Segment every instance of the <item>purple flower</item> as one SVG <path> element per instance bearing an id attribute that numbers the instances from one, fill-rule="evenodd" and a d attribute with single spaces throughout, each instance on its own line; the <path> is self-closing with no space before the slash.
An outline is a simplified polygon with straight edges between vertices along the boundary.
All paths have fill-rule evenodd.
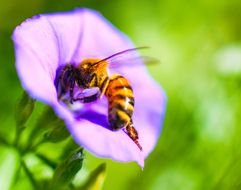
<path id="1" fill-rule="evenodd" d="M 133 88 L 135 96 L 135 105 L 133 121 L 139 135 L 139 141 L 143 149 L 142 152 L 123 130 L 113 131 L 108 129 L 107 114 L 108 107 L 106 97 L 89 104 L 78 104 L 79 108 L 71 109 L 58 100 L 57 91 L 57 85 L 59 68 L 67 64 L 77 64 L 85 58 L 104 58 L 120 51 L 134 47 L 128 38 L 120 32 L 114 27 L 97 12 L 89 9 L 75 9 L 75 10 L 63 13 L 45 14 L 28 19 L 15 29 L 13 35 L 16 57 L 16 67 L 21 82 L 24 88 L 32 97 L 52 106 L 57 115 L 64 120 L 75 141 L 88 150 L 98 156 L 125 162 L 136 161 L 139 165 L 144 166 L 144 159 L 153 149 L 158 139 L 161 129 L 162 122 L 165 109 L 165 95 L 159 86 L 149 75 L 144 65 L 140 62 L 139 66 L 122 67 L 111 70 L 114 73 L 119 73 L 125 76 L 130 82 Z"/>

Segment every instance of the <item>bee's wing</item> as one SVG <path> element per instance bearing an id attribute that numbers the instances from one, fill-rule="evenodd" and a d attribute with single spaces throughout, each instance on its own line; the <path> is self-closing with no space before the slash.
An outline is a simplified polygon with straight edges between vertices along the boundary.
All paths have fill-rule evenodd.
<path id="1" fill-rule="evenodd" d="M 159 60 L 156 59 L 152 57 L 147 56 L 143 56 L 139 55 L 138 56 L 126 57 L 123 54 L 123 57 L 119 57 L 111 59 L 108 63 L 109 64 L 109 68 L 115 68 L 128 66 L 127 67 L 133 66 L 137 66 L 144 63 L 145 64 L 149 65 L 159 63 Z"/>
<path id="2" fill-rule="evenodd" d="M 104 65 L 108 64 L 109 69 L 110 68 L 114 68 L 126 66 L 133 66 L 138 65 L 142 63 L 149 64 L 157 63 L 160 62 L 156 59 L 151 57 L 139 55 L 140 54 L 136 51 L 140 49 L 145 49 L 149 47 L 136 47 L 138 48 L 127 49 L 123 51 L 119 52 L 118 52 L 95 63 L 95 65 L 101 66 Z"/>

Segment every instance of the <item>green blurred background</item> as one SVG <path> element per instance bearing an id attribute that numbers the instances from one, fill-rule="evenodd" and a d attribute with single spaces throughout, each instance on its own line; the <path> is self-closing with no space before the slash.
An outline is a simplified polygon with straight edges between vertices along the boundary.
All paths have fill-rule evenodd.
<path id="1" fill-rule="evenodd" d="M 163 0 L 142 1 L 134 0 L 117 0 L 113 1 L 101 0 L 0 0 L 0 88 L 1 92 L 0 99 L 0 135 L 9 139 L 13 138 L 14 124 L 13 115 L 16 103 L 23 92 L 14 67 L 14 57 L 12 41 L 10 37 L 13 29 L 25 19 L 39 13 L 43 13 L 70 10 L 75 7 L 89 7 L 98 10 L 117 27 L 124 32 L 139 46 L 146 45 L 151 47 L 147 54 L 160 60 L 161 64 L 148 67 L 151 74 L 164 88 L 168 97 L 167 110 L 162 134 L 155 149 L 147 159 L 143 171 L 134 163 L 123 164 L 104 159 L 97 158 L 85 151 L 84 165 L 75 180 L 83 181 L 90 172 L 103 162 L 107 162 L 107 171 L 103 190 L 126 190 L 130 189 L 147 190 L 194 190 L 213 189 L 222 190 L 241 189 L 241 98 L 241 0 L 215 0 L 211 1 L 205 0 L 187 1 L 175 0 L 171 1 Z M 18 155 L 15 150 L 0 144 L 0 189 L 32 189 L 29 180 L 20 173 L 18 177 L 18 183 L 14 182 L 16 178 L 15 172 L 19 172 Z M 34 172 L 40 175 L 51 176 L 49 169 L 45 169 L 35 160 L 30 158 L 29 164 Z M 42 105 L 38 103 L 38 108 L 34 115 L 39 115 Z M 51 146 L 46 146 L 44 151 L 51 152 Z"/>

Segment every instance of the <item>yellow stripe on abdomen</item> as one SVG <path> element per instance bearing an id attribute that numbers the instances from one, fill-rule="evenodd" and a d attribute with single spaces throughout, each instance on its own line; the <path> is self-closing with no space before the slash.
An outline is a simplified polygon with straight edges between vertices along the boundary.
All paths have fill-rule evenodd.
<path id="1" fill-rule="evenodd" d="M 125 127 L 130 123 L 134 108 L 134 98 L 132 89 L 128 81 L 124 77 L 119 75 L 114 75 L 110 80 L 105 94 L 108 100 L 108 117 L 109 123 L 112 129 L 114 130 L 119 129 Z"/>

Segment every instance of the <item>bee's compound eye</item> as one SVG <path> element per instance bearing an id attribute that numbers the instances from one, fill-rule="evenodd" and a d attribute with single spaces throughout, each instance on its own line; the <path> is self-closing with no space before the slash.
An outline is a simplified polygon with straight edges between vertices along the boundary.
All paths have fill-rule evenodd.
<path id="1" fill-rule="evenodd" d="M 74 69 L 72 65 L 66 65 L 62 70 L 60 75 L 60 79 L 62 83 L 67 84 L 69 84 L 71 79 L 72 77 L 73 79 Z"/>

